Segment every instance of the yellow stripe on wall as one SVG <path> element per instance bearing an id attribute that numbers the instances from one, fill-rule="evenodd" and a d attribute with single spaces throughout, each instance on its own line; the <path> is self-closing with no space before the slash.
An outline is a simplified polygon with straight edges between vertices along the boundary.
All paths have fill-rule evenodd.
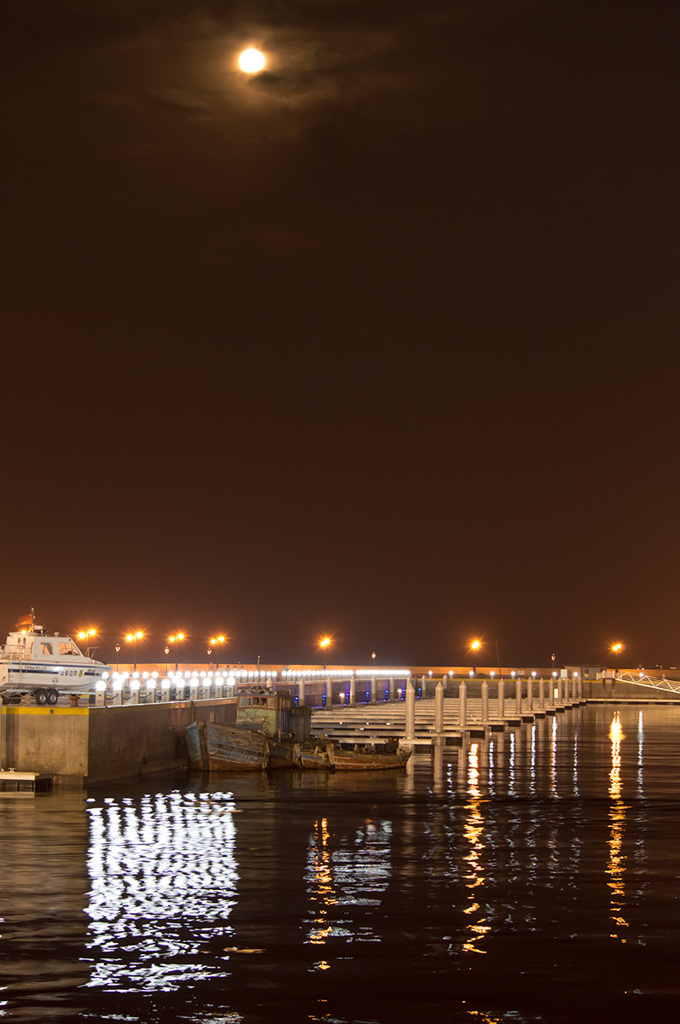
<path id="1" fill-rule="evenodd" d="M 2 708 L 2 713 L 8 715 L 56 715 L 58 716 L 89 715 L 89 708 L 53 708 L 31 707 L 16 707 L 8 706 Z"/>

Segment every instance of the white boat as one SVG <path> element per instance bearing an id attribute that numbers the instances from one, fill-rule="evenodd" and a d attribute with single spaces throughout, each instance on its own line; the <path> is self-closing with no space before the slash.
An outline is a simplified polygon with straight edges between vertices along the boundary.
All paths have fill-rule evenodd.
<path id="1" fill-rule="evenodd" d="M 87 693 L 94 690 L 98 681 L 107 677 L 112 667 L 82 652 L 73 639 L 65 635 L 48 633 L 42 626 L 32 625 L 26 628 L 9 633 L 5 643 L 0 649 L 0 693 L 7 695 L 33 694 L 36 705 L 57 704 L 60 693 L 75 694 Z"/>

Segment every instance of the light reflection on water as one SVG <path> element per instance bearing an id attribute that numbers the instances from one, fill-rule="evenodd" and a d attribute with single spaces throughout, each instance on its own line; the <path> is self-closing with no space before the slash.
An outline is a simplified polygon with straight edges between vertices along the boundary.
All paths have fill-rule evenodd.
<path id="1" fill-rule="evenodd" d="M 200 953 L 206 939 L 223 938 L 230 933 L 228 918 L 236 900 L 238 876 L 235 854 L 234 801 L 229 793 L 197 797 L 193 794 L 170 793 L 144 796 L 138 803 L 128 799 L 89 802 L 90 840 L 88 859 L 90 898 L 85 910 L 90 920 L 87 953 L 92 965 L 89 986 L 103 986 L 112 991 L 174 990 L 198 977 L 204 979 L 222 977 L 227 972 L 218 963 L 201 963 Z"/>
<path id="2" fill-rule="evenodd" d="M 98 788 L 89 794 L 56 794 L 25 801 L 0 801 L 0 853 L 4 870 L 0 909 L 0 1018 L 29 1021 L 179 1021 L 206 1024 L 271 1021 L 401 1024 L 423 1014 L 434 1024 L 522 1022 L 655 1018 L 677 1005 L 674 959 L 678 936 L 677 795 L 680 784 L 679 709 L 602 706 L 561 714 L 472 741 L 459 751 L 443 747 L 413 759 L 407 772 L 358 775 L 277 773 L 270 776 L 162 777 Z"/>

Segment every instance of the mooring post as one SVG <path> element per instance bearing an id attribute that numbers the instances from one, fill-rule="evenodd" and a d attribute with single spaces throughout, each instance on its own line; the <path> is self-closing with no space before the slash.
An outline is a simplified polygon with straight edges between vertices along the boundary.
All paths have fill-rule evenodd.
<path id="1" fill-rule="evenodd" d="M 533 689 L 533 685 L 535 676 L 533 673 L 527 677 L 527 705 L 529 712 L 533 711 L 534 700 Z"/>
<path id="2" fill-rule="evenodd" d="M 538 682 L 538 705 L 540 710 L 543 710 L 545 707 L 545 690 L 544 679 L 542 675 Z"/>
<path id="3" fill-rule="evenodd" d="M 303 676 L 301 676 L 298 682 L 298 706 L 304 706 L 305 702 L 305 681 Z"/>
<path id="4" fill-rule="evenodd" d="M 410 674 L 406 680 L 405 691 L 405 730 L 404 739 L 407 743 L 415 740 L 415 689 L 413 681 Z"/>
<path id="5" fill-rule="evenodd" d="M 370 681 L 370 685 L 371 703 L 374 704 L 376 703 L 376 677 L 372 676 Z"/>
<path id="6" fill-rule="evenodd" d="M 349 706 L 355 706 L 356 702 L 356 678 L 354 672 L 352 672 L 349 683 Z"/>
<path id="7" fill-rule="evenodd" d="M 498 704 L 497 711 L 498 717 L 502 722 L 504 719 L 504 700 L 505 696 L 504 693 L 505 685 L 504 680 L 501 676 L 498 681 L 497 704 Z"/>
<path id="8" fill-rule="evenodd" d="M 463 679 L 459 686 L 459 726 L 462 730 L 466 727 L 467 721 L 467 683 Z"/>
<path id="9" fill-rule="evenodd" d="M 489 683 L 487 679 L 483 679 L 481 685 L 481 723 L 486 726 L 488 724 L 489 716 Z"/>
<path id="10" fill-rule="evenodd" d="M 562 677 L 560 674 L 557 679 L 557 698 L 556 703 L 558 706 L 563 704 L 563 682 Z"/>
<path id="11" fill-rule="evenodd" d="M 333 698 L 332 685 L 332 679 L 330 675 L 329 675 L 326 680 L 325 695 L 326 693 L 326 707 L 332 707 Z"/>
<path id="12" fill-rule="evenodd" d="M 435 691 L 434 724 L 434 733 L 440 736 L 443 731 L 443 720 L 444 690 L 444 685 L 442 679 L 436 684 Z"/>
<path id="13" fill-rule="evenodd" d="M 521 677 L 517 677 L 515 687 L 515 703 L 516 713 L 521 716 L 522 712 L 522 689 L 523 685 L 522 682 Z"/>
<path id="14" fill-rule="evenodd" d="M 392 702 L 394 701 L 395 680 L 393 676 L 390 676 L 388 682 L 389 701 Z"/>

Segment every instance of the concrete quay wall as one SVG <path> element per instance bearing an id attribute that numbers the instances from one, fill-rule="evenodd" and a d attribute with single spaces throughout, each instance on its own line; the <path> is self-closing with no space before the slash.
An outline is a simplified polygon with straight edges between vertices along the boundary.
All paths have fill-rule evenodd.
<path id="1" fill-rule="evenodd" d="M 153 772 L 187 767 L 188 760 L 184 738 L 184 728 L 196 719 L 231 724 L 235 723 L 236 703 L 233 698 L 158 704 L 79 708 L 12 706 L 2 708 L 0 739 L 0 767 L 51 774 L 56 785 L 83 785 L 139 776 Z"/>

